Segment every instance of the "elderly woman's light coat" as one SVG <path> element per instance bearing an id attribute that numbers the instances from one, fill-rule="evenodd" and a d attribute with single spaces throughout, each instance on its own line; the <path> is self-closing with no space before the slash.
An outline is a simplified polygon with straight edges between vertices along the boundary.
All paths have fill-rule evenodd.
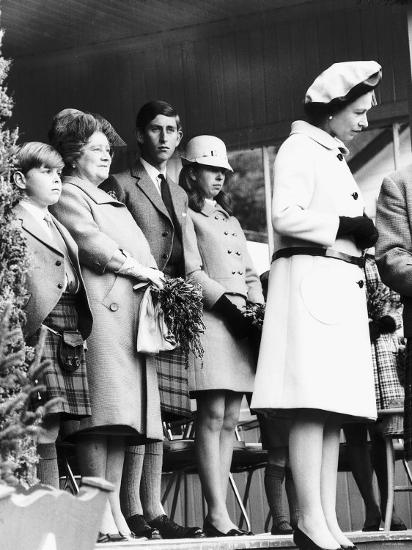
<path id="1" fill-rule="evenodd" d="M 80 430 L 92 429 L 108 433 L 125 433 L 139 441 L 139 436 L 162 440 L 162 430 L 157 375 L 156 371 L 146 367 L 145 356 L 136 352 L 136 341 L 139 309 L 142 293 L 132 290 L 137 281 L 115 273 L 106 268 L 108 263 L 118 249 L 124 250 L 144 266 L 157 267 L 146 239 L 125 206 L 105 192 L 86 181 L 73 177 L 64 177 L 61 199 L 53 208 L 53 214 L 70 232 L 79 247 L 79 258 L 94 320 L 92 332 L 88 340 L 87 362 L 92 411 L 92 416 L 81 421 Z"/>
<path id="2" fill-rule="evenodd" d="M 272 263 L 268 286 L 267 304 L 252 405 L 255 410 L 286 410 L 300 408 L 318 409 L 365 418 L 374 418 L 376 414 L 374 387 L 365 292 L 362 269 L 356 265 L 330 258 L 297 255 L 278 259 Z M 297 246 L 326 247 L 355 256 L 362 255 L 352 238 L 336 239 L 340 216 L 361 216 L 364 212 L 364 205 L 357 185 L 343 156 L 347 151 L 342 143 L 322 130 L 303 121 L 298 121 L 292 124 L 291 135 L 280 148 L 275 163 L 273 206 L 272 220 L 275 233 L 275 250 Z"/>

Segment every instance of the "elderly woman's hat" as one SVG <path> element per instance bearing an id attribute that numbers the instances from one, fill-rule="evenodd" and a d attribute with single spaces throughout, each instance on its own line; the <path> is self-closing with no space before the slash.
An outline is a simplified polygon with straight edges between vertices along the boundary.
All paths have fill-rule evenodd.
<path id="1" fill-rule="evenodd" d="M 315 103 L 320 104 L 327 104 L 333 101 L 343 102 L 355 99 L 369 90 L 373 90 L 380 82 L 382 75 L 381 65 L 374 61 L 352 61 L 346 62 L 335 63 L 319 75 L 308 89 L 305 96 L 305 104 Z M 358 95 L 352 92 L 359 90 Z"/>

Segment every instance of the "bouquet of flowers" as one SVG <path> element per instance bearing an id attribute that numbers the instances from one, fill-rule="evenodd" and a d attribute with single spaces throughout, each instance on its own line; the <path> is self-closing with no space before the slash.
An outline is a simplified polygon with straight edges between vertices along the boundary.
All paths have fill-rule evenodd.
<path id="1" fill-rule="evenodd" d="M 386 286 L 382 284 L 376 286 L 367 282 L 367 303 L 368 317 L 373 321 L 379 321 L 384 316 L 391 313 L 389 311 L 395 311 L 400 308 L 402 304 L 398 295 L 392 291 Z"/>
<path id="2" fill-rule="evenodd" d="M 168 329 L 173 335 L 181 349 L 185 353 L 187 366 L 189 350 L 198 358 L 203 358 L 204 351 L 200 339 L 200 334 L 204 333 L 205 327 L 202 318 L 203 309 L 202 296 L 202 289 L 197 283 L 185 281 L 183 278 L 173 278 L 165 281 L 164 287 L 160 289 L 156 287 L 151 287 L 151 292 L 154 300 L 158 300 L 163 311 L 166 324 Z"/>
<path id="3" fill-rule="evenodd" d="M 244 316 L 252 319 L 252 324 L 256 326 L 257 328 L 262 329 L 264 317 L 265 309 L 265 304 L 260 304 L 249 302 L 247 302 L 244 308 L 243 313 Z"/>

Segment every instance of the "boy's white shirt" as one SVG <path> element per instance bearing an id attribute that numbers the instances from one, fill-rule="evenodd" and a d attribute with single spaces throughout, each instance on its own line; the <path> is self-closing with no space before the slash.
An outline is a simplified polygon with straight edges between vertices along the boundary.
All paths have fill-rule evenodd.
<path id="1" fill-rule="evenodd" d="M 166 169 L 162 172 L 160 171 L 141 157 L 140 161 L 145 169 L 159 194 L 160 195 L 161 195 L 161 191 L 160 184 L 159 175 L 163 175 L 166 179 Z"/>
<path id="2" fill-rule="evenodd" d="M 23 198 L 20 202 L 21 206 L 25 208 L 35 219 L 50 238 L 53 242 L 53 235 L 49 225 L 44 217 L 48 216 L 50 217 L 51 215 L 47 208 L 45 209 Z"/>

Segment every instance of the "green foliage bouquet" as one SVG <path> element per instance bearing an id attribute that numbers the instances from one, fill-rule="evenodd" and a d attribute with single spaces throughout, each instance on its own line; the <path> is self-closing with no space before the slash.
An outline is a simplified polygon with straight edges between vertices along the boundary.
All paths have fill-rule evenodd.
<path id="1" fill-rule="evenodd" d="M 197 283 L 185 281 L 183 278 L 173 278 L 165 281 L 163 289 L 152 287 L 151 291 L 154 298 L 158 300 L 164 313 L 164 316 L 167 327 L 173 335 L 180 347 L 186 356 L 186 365 L 188 365 L 188 356 L 190 351 L 197 357 L 202 358 L 204 351 L 200 339 L 200 334 L 204 333 L 205 327 L 202 318 L 203 309 L 202 300 L 202 289 Z"/>

